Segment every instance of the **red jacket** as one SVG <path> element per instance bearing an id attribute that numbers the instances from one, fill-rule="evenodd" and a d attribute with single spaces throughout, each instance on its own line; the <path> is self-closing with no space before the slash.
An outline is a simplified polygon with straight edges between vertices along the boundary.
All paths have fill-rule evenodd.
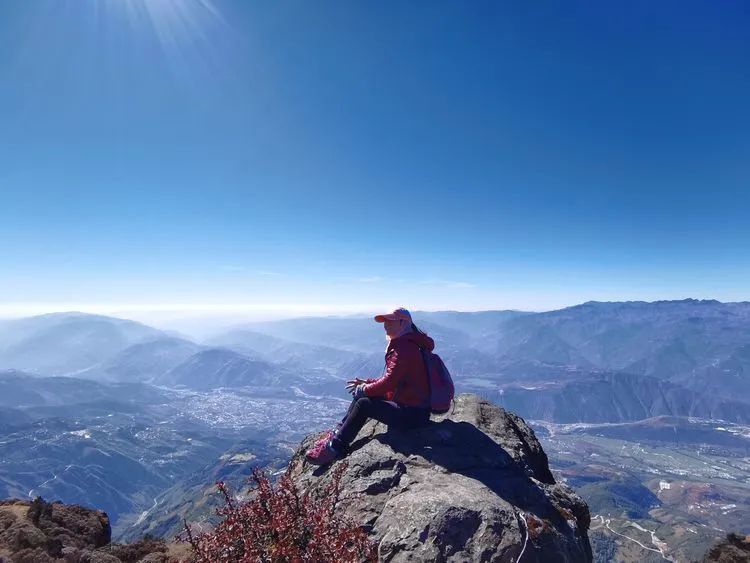
<path id="1" fill-rule="evenodd" d="M 428 381 L 423 358 L 419 346 L 431 351 L 435 348 L 433 339 L 424 334 L 411 332 L 391 340 L 386 350 L 384 375 L 378 379 L 368 379 L 364 388 L 365 396 L 383 398 L 394 401 L 401 405 L 419 407 L 429 407 L 430 402 Z"/>

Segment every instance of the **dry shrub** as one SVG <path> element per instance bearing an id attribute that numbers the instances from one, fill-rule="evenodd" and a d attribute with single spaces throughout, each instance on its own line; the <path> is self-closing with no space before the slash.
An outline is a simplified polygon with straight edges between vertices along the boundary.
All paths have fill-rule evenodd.
<path id="1" fill-rule="evenodd" d="M 216 484 L 226 504 L 216 512 L 224 518 L 213 531 L 194 536 L 186 522 L 182 540 L 190 543 L 197 563 L 244 563 L 272 561 L 282 563 L 300 563 L 326 561 L 348 562 L 363 561 L 376 561 L 376 548 L 362 528 L 339 514 L 338 507 L 341 495 L 341 478 L 346 466 L 340 463 L 333 472 L 332 479 L 319 498 L 300 491 L 292 479 L 285 474 L 275 487 L 264 472 L 255 468 L 250 479 L 252 495 L 250 500 L 239 503 L 233 500 L 223 481 Z"/>

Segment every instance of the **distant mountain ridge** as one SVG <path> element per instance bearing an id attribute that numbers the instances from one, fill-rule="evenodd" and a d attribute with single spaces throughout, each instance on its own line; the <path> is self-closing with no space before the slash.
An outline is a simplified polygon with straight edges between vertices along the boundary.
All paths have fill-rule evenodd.
<path id="1" fill-rule="evenodd" d="M 498 340 L 498 352 L 507 357 L 585 364 L 604 369 L 632 372 L 666 378 L 676 375 L 683 370 L 706 364 L 716 356 L 729 356 L 734 349 L 748 342 L 750 335 L 750 302 L 725 303 L 687 299 L 680 301 L 606 303 L 590 302 L 557 311 L 529 315 L 509 321 L 505 326 L 503 337 Z"/>
<path id="2" fill-rule="evenodd" d="M 175 337 L 163 336 L 158 338 L 136 343 L 126 348 L 104 362 L 91 367 L 76 374 L 79 377 L 89 377 L 95 379 L 104 379 L 109 381 L 152 382 L 156 381 L 165 373 L 194 354 L 202 350 L 203 346 L 187 340 Z"/>
<path id="3" fill-rule="evenodd" d="M 583 379 L 529 386 L 519 385 L 507 386 L 494 396 L 499 404 L 530 419 L 547 420 L 563 423 L 584 422 L 611 422 L 634 421 L 662 415 L 687 416 L 710 419 L 718 419 L 750 425 L 750 403 L 702 393 L 653 377 L 621 373 L 599 373 Z"/>
<path id="4" fill-rule="evenodd" d="M 287 380 L 280 369 L 267 362 L 260 360 L 253 360 L 231 350 L 216 348 L 212 348 L 195 353 L 156 379 L 155 383 L 168 386 L 181 386 L 201 390 L 223 387 L 240 387 L 258 385 L 271 387 L 286 385 L 300 381 L 290 376 Z M 212 377 L 205 377 L 210 373 Z"/>
<path id="5" fill-rule="evenodd" d="M 207 340 L 205 344 L 212 346 L 223 347 L 236 351 L 252 359 L 262 360 L 274 363 L 279 363 L 290 368 L 312 368 L 327 369 L 336 374 L 341 366 L 366 356 L 361 352 L 355 352 L 338 348 L 334 345 L 315 344 L 292 341 L 286 339 L 245 328 L 239 328 L 222 333 Z"/>
<path id="6" fill-rule="evenodd" d="M 493 397 L 505 389 L 533 411 L 521 413 L 530 416 L 545 401 L 559 400 L 575 388 L 583 399 L 601 400 L 603 373 L 628 374 L 607 381 L 609 395 L 624 393 L 620 407 L 609 411 L 609 417 L 622 413 L 690 415 L 693 411 L 744 421 L 744 404 L 750 402 L 750 304 L 688 299 L 680 301 L 634 302 L 590 302 L 550 312 L 488 311 L 469 313 L 452 311 L 414 312 L 415 322 L 435 338 L 439 352 L 463 389 Z M 0 323 L 0 368 L 14 368 L 40 375 L 74 375 L 101 381 L 138 381 L 203 390 L 220 387 L 305 387 L 309 393 L 345 396 L 340 380 L 355 377 L 378 377 L 382 371 L 385 342 L 382 327 L 368 316 L 316 317 L 249 323 L 228 330 L 203 342 L 193 342 L 132 321 L 68 312 Z M 562 420 L 600 418 L 595 409 L 572 409 L 573 399 L 563 408 L 545 407 L 545 412 Z M 626 408 L 627 401 L 668 390 L 667 399 L 653 402 L 655 410 Z M 531 402 L 512 390 L 522 382 L 528 386 L 568 381 L 568 391 L 546 385 L 539 388 Z"/>
<path id="7" fill-rule="evenodd" d="M 129 320 L 74 312 L 70 313 L 55 313 L 22 319 L 0 321 L 0 369 L 12 368 L 49 375 L 60 375 L 76 372 L 108 359 L 136 342 L 166 335 L 163 331 Z"/>

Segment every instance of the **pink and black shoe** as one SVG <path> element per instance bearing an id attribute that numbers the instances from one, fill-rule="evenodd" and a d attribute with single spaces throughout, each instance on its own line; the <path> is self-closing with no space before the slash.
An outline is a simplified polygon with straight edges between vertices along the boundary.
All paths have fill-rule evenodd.
<path id="1" fill-rule="evenodd" d="M 331 463 L 338 457 L 339 453 L 331 444 L 331 439 L 334 433 L 330 432 L 318 441 L 314 446 L 307 451 L 305 457 L 308 462 L 315 465 L 325 465 Z"/>
<path id="2" fill-rule="evenodd" d="M 327 442 L 333 438 L 335 434 L 335 430 L 328 430 L 324 432 L 324 434 L 318 440 L 315 445 L 319 444 L 321 442 Z"/>

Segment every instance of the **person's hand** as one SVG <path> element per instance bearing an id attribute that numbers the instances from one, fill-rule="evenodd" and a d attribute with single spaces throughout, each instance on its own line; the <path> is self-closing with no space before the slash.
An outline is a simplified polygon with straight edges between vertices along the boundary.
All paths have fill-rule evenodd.
<path id="1" fill-rule="evenodd" d="M 365 380 L 358 378 L 356 378 L 352 380 L 348 380 L 346 383 L 346 388 L 348 392 L 353 394 L 354 393 L 357 386 L 366 382 Z"/>
<path id="2" fill-rule="evenodd" d="M 354 399 L 357 399 L 365 397 L 365 385 L 366 384 L 362 383 L 357 386 L 354 389 L 352 393 Z"/>

